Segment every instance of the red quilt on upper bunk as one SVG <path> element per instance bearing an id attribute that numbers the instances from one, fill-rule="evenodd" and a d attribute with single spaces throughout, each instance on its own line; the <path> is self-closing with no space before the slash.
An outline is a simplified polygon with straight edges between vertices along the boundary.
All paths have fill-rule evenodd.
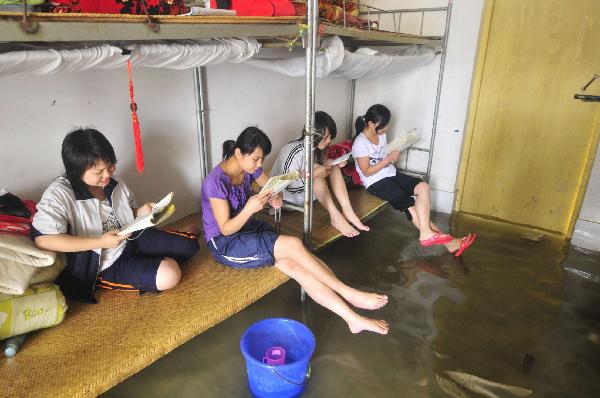
<path id="1" fill-rule="evenodd" d="M 146 14 L 142 1 L 133 0 L 52 0 L 50 2 L 53 12 L 60 13 L 90 13 L 113 14 Z M 149 14 L 156 15 L 176 15 L 186 13 L 185 0 L 144 0 Z"/>

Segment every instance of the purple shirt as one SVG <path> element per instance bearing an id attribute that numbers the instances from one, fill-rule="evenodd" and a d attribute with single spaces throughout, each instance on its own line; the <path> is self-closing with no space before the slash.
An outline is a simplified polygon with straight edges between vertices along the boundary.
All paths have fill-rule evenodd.
<path id="1" fill-rule="evenodd" d="M 244 173 L 244 177 L 243 182 L 239 185 L 234 185 L 222 169 L 219 164 L 208 174 L 203 183 L 201 196 L 202 216 L 204 234 L 206 241 L 210 241 L 214 237 L 222 233 L 214 216 L 212 207 L 210 203 L 210 198 L 226 199 L 229 202 L 230 218 L 234 217 L 243 209 L 253 192 L 251 185 L 262 173 L 262 168 L 258 168 L 254 174 Z"/>

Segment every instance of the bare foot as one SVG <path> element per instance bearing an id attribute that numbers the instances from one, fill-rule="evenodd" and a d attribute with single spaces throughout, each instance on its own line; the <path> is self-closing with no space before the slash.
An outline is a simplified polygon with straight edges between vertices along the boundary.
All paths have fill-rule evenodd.
<path id="1" fill-rule="evenodd" d="M 365 330 L 385 335 L 389 332 L 389 326 L 386 321 L 382 320 L 377 320 L 360 316 L 359 316 L 353 321 L 348 323 L 351 333 L 355 334 Z"/>
<path id="2" fill-rule="evenodd" d="M 387 304 L 388 300 L 388 296 L 374 293 L 370 293 L 356 290 L 352 293 L 344 297 L 349 303 L 358 308 L 373 310 L 379 309 Z"/>
<path id="3" fill-rule="evenodd" d="M 346 237 L 353 237 L 359 235 L 359 231 L 353 228 L 344 218 L 340 213 L 339 215 L 331 217 L 331 225 Z"/>
<path id="4" fill-rule="evenodd" d="M 185 232 L 191 233 L 192 234 L 196 237 L 198 237 L 200 234 L 200 230 L 198 226 L 194 224 L 192 224 L 180 229 L 180 231 Z"/>
<path id="5" fill-rule="evenodd" d="M 460 247 L 461 239 L 459 238 L 454 238 L 452 241 L 447 244 L 444 245 L 449 252 L 452 253 L 459 249 Z"/>
<path id="6" fill-rule="evenodd" d="M 344 208 L 343 213 L 347 220 L 360 230 L 365 231 L 369 231 L 370 229 L 369 227 L 363 224 L 359 218 L 354 212 L 352 209 L 345 210 Z"/>

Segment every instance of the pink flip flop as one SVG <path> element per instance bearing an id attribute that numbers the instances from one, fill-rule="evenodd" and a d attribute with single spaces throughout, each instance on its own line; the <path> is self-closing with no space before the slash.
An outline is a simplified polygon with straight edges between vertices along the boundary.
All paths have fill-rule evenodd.
<path id="1" fill-rule="evenodd" d="M 458 257 L 459 256 L 468 248 L 469 248 L 474 241 L 475 241 L 477 234 L 475 233 L 462 238 L 461 241 L 459 249 L 454 253 L 454 256 Z"/>
<path id="2" fill-rule="evenodd" d="M 425 247 L 440 244 L 446 244 L 450 242 L 454 239 L 451 235 L 438 232 L 429 238 L 424 240 L 420 241 L 421 246 Z"/>

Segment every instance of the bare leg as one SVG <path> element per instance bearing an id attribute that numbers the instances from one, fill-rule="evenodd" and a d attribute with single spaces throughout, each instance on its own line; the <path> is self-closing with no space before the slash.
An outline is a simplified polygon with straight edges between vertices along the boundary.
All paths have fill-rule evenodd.
<path id="1" fill-rule="evenodd" d="M 461 238 L 455 238 L 448 243 L 444 245 L 449 252 L 452 253 L 459 249 L 461 241 Z M 412 221 L 415 226 L 420 230 L 420 224 L 417 212 L 416 211 L 414 206 L 408 209 L 412 217 Z M 430 228 L 435 232 L 442 232 L 435 224 L 430 221 Z"/>
<path id="2" fill-rule="evenodd" d="M 370 331 L 382 334 L 387 334 L 389 329 L 388 324 L 382 320 L 377 320 L 361 316 L 355 312 L 332 290 L 320 281 L 313 275 L 293 260 L 288 258 L 276 260 L 275 267 L 285 274 L 298 281 L 308 294 L 314 301 L 335 313 L 345 320 L 349 328 L 352 333 L 358 333 L 364 330 Z"/>
<path id="3" fill-rule="evenodd" d="M 176 286 L 179 282 L 181 278 L 181 271 L 177 263 L 174 259 L 168 257 L 164 257 L 161 261 L 157 270 L 156 279 L 156 286 L 159 291 L 162 291 L 170 289 Z"/>
<path id="4" fill-rule="evenodd" d="M 331 270 L 319 259 L 310 252 L 306 248 L 299 239 L 291 236 L 282 235 L 276 240 L 274 254 L 277 261 L 284 259 L 291 259 L 316 279 L 341 296 L 352 305 L 359 308 L 374 310 L 382 307 L 388 302 L 388 296 L 361 291 L 350 287 L 339 280 Z"/>
<path id="5" fill-rule="evenodd" d="M 419 222 L 420 240 L 424 240 L 432 237 L 435 233 L 430 226 L 430 211 L 431 205 L 430 200 L 430 189 L 428 183 L 422 182 L 415 187 L 414 192 L 416 197 L 415 202 L 415 207 Z"/>
<path id="6" fill-rule="evenodd" d="M 365 226 L 360 219 L 355 213 L 351 205 L 346 185 L 341 171 L 339 167 L 333 165 L 329 178 L 333 193 L 340 204 L 343 213 L 347 220 L 357 228 L 364 231 L 369 231 L 369 227 Z"/>
<path id="7" fill-rule="evenodd" d="M 352 237 L 356 236 L 360 233 L 351 226 L 337 208 L 332 197 L 326 182 L 325 178 L 314 178 L 314 191 L 318 201 L 328 212 L 330 216 L 331 225 L 347 237 Z"/>

